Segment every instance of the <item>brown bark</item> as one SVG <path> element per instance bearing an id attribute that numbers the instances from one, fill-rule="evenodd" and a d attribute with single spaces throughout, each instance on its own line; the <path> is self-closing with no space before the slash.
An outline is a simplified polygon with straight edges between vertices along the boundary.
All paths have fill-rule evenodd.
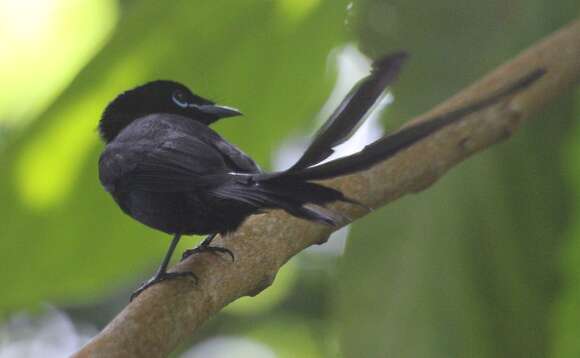
<path id="1" fill-rule="evenodd" d="M 331 230 L 326 227 L 294 218 L 280 211 L 250 217 L 239 230 L 230 236 L 217 238 L 214 243 L 232 250 L 237 258 L 233 264 L 228 258 L 209 254 L 195 255 L 172 268 L 176 271 L 192 270 L 200 279 L 197 286 L 185 278 L 159 284 L 147 290 L 131 303 L 98 335 L 77 353 L 74 357 L 165 357 L 182 342 L 186 341 L 203 323 L 229 303 L 243 296 L 256 295 L 271 284 L 281 266 L 293 256 L 312 244 L 325 242 Z M 524 119 L 567 91 L 580 80 L 580 21 L 576 21 L 540 42 L 428 113 L 413 120 L 420 121 L 482 98 L 496 90 L 511 83 L 540 66 L 547 69 L 547 74 L 529 88 L 509 99 L 482 111 L 473 114 L 466 120 L 435 133 L 392 158 L 366 171 L 328 181 L 328 185 L 342 190 L 346 195 L 374 208 L 380 207 L 406 194 L 425 190 L 449 169 L 470 155 L 509 137 L 516 131 Z M 331 207 L 355 219 L 367 213 L 362 208 L 344 204 L 337 204 Z"/>

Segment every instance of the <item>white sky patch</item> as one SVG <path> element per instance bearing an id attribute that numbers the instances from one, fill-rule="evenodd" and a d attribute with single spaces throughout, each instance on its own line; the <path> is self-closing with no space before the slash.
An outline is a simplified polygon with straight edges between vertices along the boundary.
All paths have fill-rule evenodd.
<path id="1" fill-rule="evenodd" d="M 331 234 L 329 240 L 325 243 L 321 245 L 313 245 L 307 248 L 306 252 L 310 253 L 319 254 L 330 256 L 340 256 L 344 253 L 346 246 L 346 241 L 350 232 L 350 226 L 346 226 Z"/>
<path id="2" fill-rule="evenodd" d="M 371 61 L 356 49 L 355 45 L 350 44 L 332 53 L 331 60 L 337 61 L 338 75 L 336 84 L 328 99 L 317 116 L 317 128 L 321 126 L 337 107 L 343 99 L 357 82 L 369 74 L 371 67 Z M 367 145 L 381 137 L 384 132 L 383 127 L 380 122 L 380 116 L 385 107 L 393 101 L 392 95 L 388 92 L 382 96 L 368 113 L 366 120 L 349 140 L 335 148 L 335 153 L 330 157 L 326 161 L 358 152 Z M 307 136 L 292 137 L 282 143 L 273 160 L 273 166 L 275 170 L 282 170 L 291 166 L 305 150 L 311 139 L 313 133 Z M 330 241 L 323 245 L 310 247 L 307 251 L 334 255 L 342 255 L 345 247 L 348 234 L 348 227 L 333 234 Z"/>
<path id="3" fill-rule="evenodd" d="M 30 357 L 57 358 L 70 356 L 84 345 L 93 336 L 97 333 L 96 328 L 84 327 L 79 330 L 72 322 L 67 315 L 53 308 L 48 308 L 45 313 L 39 316 L 34 316 L 24 313 L 17 314 L 10 319 L 6 325 L 0 328 L 0 358 L 26 358 Z"/>

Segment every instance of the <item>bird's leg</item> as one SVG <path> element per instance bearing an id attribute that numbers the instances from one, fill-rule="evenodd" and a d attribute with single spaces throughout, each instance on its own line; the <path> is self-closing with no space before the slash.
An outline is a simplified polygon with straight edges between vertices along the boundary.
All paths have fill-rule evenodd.
<path id="1" fill-rule="evenodd" d="M 166 280 L 175 278 L 180 277 L 190 277 L 197 283 L 198 280 L 194 273 L 189 271 L 185 272 L 167 272 L 167 268 L 173 253 L 180 239 L 181 234 L 177 233 L 173 238 L 166 254 L 162 262 L 155 275 L 150 279 L 142 284 L 137 290 L 133 292 L 130 299 L 131 301 L 145 290 L 151 286 L 158 283 Z"/>
<path id="2" fill-rule="evenodd" d="M 235 257 L 232 251 L 226 248 L 215 246 L 210 246 L 211 242 L 217 235 L 217 233 L 212 233 L 205 238 L 200 245 L 195 248 L 187 250 L 182 254 L 182 261 L 192 255 L 196 253 L 209 252 L 216 252 L 225 253 L 229 255 L 233 261 L 235 261 Z"/>

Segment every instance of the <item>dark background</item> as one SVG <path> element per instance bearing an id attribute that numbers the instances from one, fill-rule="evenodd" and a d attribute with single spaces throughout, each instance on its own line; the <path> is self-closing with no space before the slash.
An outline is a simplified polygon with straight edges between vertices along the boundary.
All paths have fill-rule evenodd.
<path id="1" fill-rule="evenodd" d="M 403 48 L 413 55 L 392 92 L 395 102 L 383 113 L 382 122 L 391 129 L 436 104 L 580 14 L 578 0 L 475 1 L 363 0 L 351 2 L 336 0 L 136 1 L 72 0 L 32 1 L 2 0 L 0 4 L 0 151 L 0 322 L 8 327 L 0 331 L 0 353 L 8 354 L 24 316 L 30 332 L 42 326 L 38 317 L 56 316 L 74 322 L 73 335 L 102 328 L 126 303 L 130 291 L 153 272 L 170 239 L 125 217 L 98 184 L 96 163 L 101 148 L 95 128 L 101 112 L 110 99 L 125 89 L 156 78 L 177 79 L 206 97 L 243 110 L 245 117 L 221 122 L 214 128 L 269 169 L 281 144 L 314 131 L 318 113 L 331 92 L 337 77 L 336 53 L 353 44 L 370 58 Z M 284 267 L 273 286 L 256 298 L 245 298 L 231 305 L 209 322 L 190 342 L 197 345 L 182 356 L 260 356 L 257 352 L 287 357 L 580 357 L 580 225 L 577 200 L 580 194 L 579 94 L 577 90 L 557 100 L 510 140 L 459 165 L 429 190 L 397 201 L 352 225 L 344 253 L 339 244 L 301 254 Z M 194 246 L 197 240 L 184 239 L 179 249 Z M 40 335 L 26 331 L 29 346 Z"/>

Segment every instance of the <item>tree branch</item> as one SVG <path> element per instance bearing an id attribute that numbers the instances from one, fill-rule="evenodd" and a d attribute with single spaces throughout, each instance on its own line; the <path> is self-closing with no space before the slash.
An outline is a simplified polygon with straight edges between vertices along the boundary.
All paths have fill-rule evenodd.
<path id="1" fill-rule="evenodd" d="M 195 255 L 173 267 L 175 271 L 191 270 L 200 278 L 198 286 L 185 279 L 169 281 L 151 287 L 131 303 L 98 335 L 77 353 L 74 357 L 165 357 L 182 342 L 186 341 L 203 323 L 229 303 L 243 296 L 256 295 L 272 283 L 280 267 L 292 257 L 310 245 L 325 242 L 331 230 L 326 227 L 291 217 L 280 210 L 250 217 L 239 230 L 230 236 L 217 238 L 214 243 L 232 250 L 236 255 L 235 263 L 216 255 Z M 380 207 L 406 194 L 426 189 L 452 167 L 470 155 L 512 135 L 526 117 L 544 107 L 547 103 L 564 93 L 580 80 L 580 21 L 576 21 L 542 41 L 428 113 L 417 118 L 411 122 L 421 121 L 482 98 L 539 67 L 547 68 L 547 74 L 529 88 L 508 100 L 471 115 L 469 119 L 443 129 L 388 160 L 366 171 L 328 181 L 328 185 L 342 190 L 346 195 L 374 208 Z M 337 203 L 331 207 L 354 219 L 367 213 L 359 207 Z"/>

